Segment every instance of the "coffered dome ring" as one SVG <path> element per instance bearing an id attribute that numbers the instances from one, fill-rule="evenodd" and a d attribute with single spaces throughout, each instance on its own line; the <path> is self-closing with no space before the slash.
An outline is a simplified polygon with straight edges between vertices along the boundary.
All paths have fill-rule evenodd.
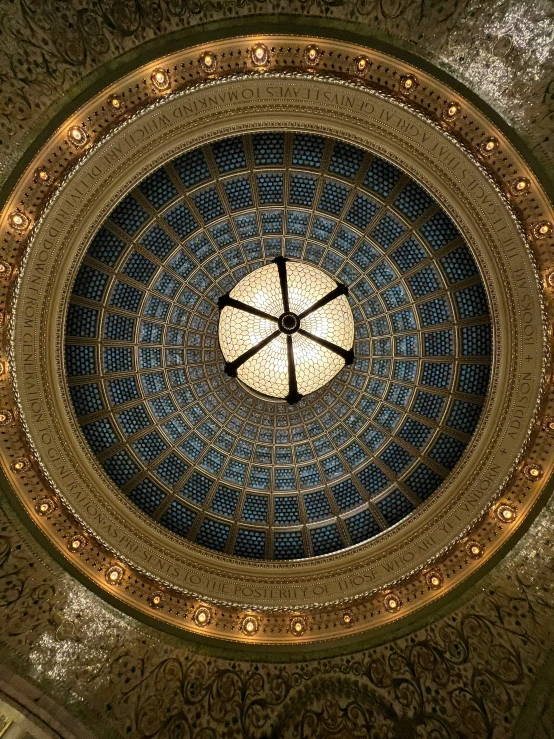
<path id="1" fill-rule="evenodd" d="M 398 100 L 335 79 L 278 74 L 261 77 L 240 76 L 207 83 L 163 98 L 120 124 L 84 154 L 43 212 L 32 235 L 18 282 L 11 331 L 12 347 L 11 366 L 17 390 L 19 411 L 36 456 L 54 489 L 89 533 L 122 561 L 170 588 L 243 608 L 310 608 L 322 601 L 354 601 L 369 591 L 382 590 L 425 565 L 465 532 L 494 501 L 525 446 L 535 415 L 544 375 L 545 342 L 541 290 L 528 246 L 505 200 L 483 170 L 449 135 Z M 413 518 L 369 544 L 321 559 L 302 563 L 250 563 L 200 550 L 152 530 L 114 491 L 90 455 L 72 415 L 62 370 L 62 328 L 70 288 L 86 247 L 99 224 L 129 190 L 160 164 L 199 144 L 241 133 L 275 129 L 322 134 L 355 144 L 393 162 L 427 188 L 455 220 L 478 261 L 489 298 L 494 335 L 494 352 L 491 389 L 479 428 L 465 455 L 438 497 Z M 24 380 L 24 367 L 30 352 L 37 358 L 39 393 Z M 532 400 L 513 422 L 515 406 L 521 401 L 523 389 Z M 524 351 L 532 327 L 536 352 Z M 213 106 L 207 119 L 204 106 Z M 516 285 L 526 285 L 525 296 Z"/>

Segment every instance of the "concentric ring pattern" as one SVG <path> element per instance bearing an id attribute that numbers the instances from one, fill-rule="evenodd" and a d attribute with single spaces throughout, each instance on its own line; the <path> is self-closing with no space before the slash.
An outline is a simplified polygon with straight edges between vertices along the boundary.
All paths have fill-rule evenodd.
<path id="1" fill-rule="evenodd" d="M 87 443 L 112 482 L 137 508 L 167 530 L 209 549 L 244 558 L 282 560 L 323 555 L 368 540 L 407 517 L 440 486 L 461 457 L 477 425 L 487 390 L 491 359 L 491 330 L 486 293 L 475 262 L 458 229 L 427 191 L 387 161 L 346 143 L 311 135 L 272 132 L 221 140 L 187 153 L 151 174 L 116 207 L 92 240 L 75 281 L 66 321 L 66 373 L 74 408 Z M 218 340 L 218 299 L 247 275 L 281 254 L 314 265 L 347 286 L 355 323 L 354 364 L 345 368 L 329 383 L 293 406 L 257 398 L 226 374 Z"/>

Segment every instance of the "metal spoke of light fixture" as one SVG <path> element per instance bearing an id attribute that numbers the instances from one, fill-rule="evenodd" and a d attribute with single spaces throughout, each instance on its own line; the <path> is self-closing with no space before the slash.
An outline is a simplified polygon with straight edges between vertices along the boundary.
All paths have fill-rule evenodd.
<path id="1" fill-rule="evenodd" d="M 261 278 L 261 273 L 268 268 L 260 268 L 260 285 L 249 284 L 242 295 L 239 285 L 236 289 L 248 302 L 232 297 L 229 292 L 217 301 L 221 313 L 226 308 L 234 309 L 272 323 L 277 323 L 278 329 L 272 332 L 267 325 L 261 330 L 262 323 L 258 325 L 239 323 L 232 327 L 228 320 L 225 328 L 220 327 L 220 341 L 226 360 L 225 371 L 229 376 L 237 377 L 239 369 L 273 342 L 282 336 L 280 345 L 273 344 L 280 357 L 278 361 L 264 355 L 259 358 L 258 369 L 264 374 L 259 383 L 253 380 L 249 371 L 249 381 L 245 376 L 241 378 L 257 390 L 261 384 L 265 389 L 272 381 L 267 377 L 275 372 L 275 389 L 278 385 L 282 390 L 267 393 L 284 399 L 291 404 L 298 402 L 304 396 L 299 390 L 297 359 L 302 356 L 300 369 L 304 384 L 304 390 L 311 392 L 324 384 L 340 369 L 335 360 L 323 381 L 305 381 L 308 375 L 317 374 L 316 357 L 322 358 L 322 350 L 308 350 L 297 345 L 297 351 L 301 353 L 295 358 L 295 340 L 293 336 L 297 334 L 339 357 L 348 365 L 354 362 L 351 332 L 347 326 L 333 325 L 329 334 L 330 324 L 337 323 L 328 316 L 323 316 L 319 322 L 315 316 L 307 322 L 311 331 L 301 327 L 301 321 L 335 300 L 348 296 L 348 288 L 340 283 L 317 299 L 312 299 L 335 282 L 311 266 L 302 266 L 279 255 L 274 260 L 280 285 L 270 284 L 271 294 L 264 293 L 264 285 L 269 284 Z M 329 338 L 339 335 L 341 341 L 347 344 L 347 348 L 318 335 L 327 332 Z M 242 335 L 235 342 L 229 332 L 247 332 L 249 339 Z M 339 307 L 343 316 L 350 314 L 347 301 Z M 251 301 L 273 310 L 273 314 L 254 306 Z M 291 287 L 289 271 L 292 267 L 295 271 L 302 270 L 302 274 L 293 274 Z M 255 342 L 248 349 L 243 350 L 251 341 Z M 286 359 L 282 353 L 285 349 L 282 338 L 286 345 Z M 351 315 L 345 319 L 348 325 L 351 321 Z M 316 278 L 320 284 L 314 285 Z M 265 331 L 271 332 L 263 337 Z M 227 335 L 222 337 L 221 330 Z"/>

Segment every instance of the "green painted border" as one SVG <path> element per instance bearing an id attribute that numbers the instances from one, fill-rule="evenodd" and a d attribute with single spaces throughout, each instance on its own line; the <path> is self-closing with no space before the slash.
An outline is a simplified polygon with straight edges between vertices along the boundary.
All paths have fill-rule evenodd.
<path id="1" fill-rule="evenodd" d="M 278 17 L 260 16 L 222 21 L 182 30 L 148 42 L 97 69 L 82 80 L 65 98 L 69 100 L 44 112 L 44 117 L 52 116 L 46 126 L 32 139 L 0 191 L 0 206 L 4 203 L 27 165 L 56 129 L 86 101 L 110 84 L 137 67 L 183 48 L 225 38 L 248 34 L 286 33 L 325 37 L 360 44 L 394 56 L 436 77 L 468 100 L 485 114 L 511 142 L 538 176 L 550 199 L 554 201 L 554 182 L 523 140 L 492 108 L 462 83 L 427 60 L 408 49 L 407 45 L 387 34 L 364 29 L 352 22 L 284 15 Z M 190 646 L 219 657 L 261 662 L 297 662 L 356 652 L 401 638 L 446 615 L 469 600 L 476 590 L 481 579 L 501 561 L 528 529 L 554 490 L 554 479 L 550 480 L 533 510 L 506 544 L 477 572 L 438 601 L 395 623 L 372 630 L 365 634 L 342 639 L 329 645 L 284 645 L 280 647 L 257 646 L 226 642 L 183 632 L 126 606 L 90 581 L 62 556 L 31 520 L 4 475 L 0 472 L 0 488 L 23 524 L 53 559 L 86 587 L 116 609 L 156 630 L 161 630 Z"/>

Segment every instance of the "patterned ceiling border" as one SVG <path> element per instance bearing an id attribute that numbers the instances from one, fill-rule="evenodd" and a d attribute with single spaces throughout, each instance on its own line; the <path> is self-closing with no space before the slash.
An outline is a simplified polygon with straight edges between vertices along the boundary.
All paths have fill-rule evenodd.
<path id="1" fill-rule="evenodd" d="M 36 521 L 45 523 L 48 530 L 53 522 L 66 547 L 67 537 L 72 537 L 70 550 L 80 556 L 79 562 L 82 566 L 85 553 L 98 573 L 94 577 L 98 585 L 107 578 L 108 587 L 121 585 L 134 580 L 134 587 L 126 585 L 127 591 L 134 590 L 137 597 L 130 599 L 135 606 L 137 601 L 149 601 L 147 608 L 154 609 L 158 615 L 173 623 L 183 626 L 183 615 L 188 615 L 192 622 L 189 627 L 198 633 L 209 633 L 220 638 L 226 638 L 225 627 L 236 632 L 229 638 L 281 643 L 289 638 L 308 641 L 322 638 L 321 634 L 314 635 L 314 631 L 324 628 L 327 632 L 323 638 L 335 638 L 346 633 L 381 624 L 401 613 L 407 613 L 422 606 L 425 600 L 432 599 L 469 575 L 478 562 L 493 554 L 508 535 L 523 519 L 523 515 L 531 506 L 548 476 L 550 462 L 539 447 L 535 447 L 524 463 L 520 464 L 520 472 L 505 495 L 507 507 L 495 507 L 480 521 L 474 534 L 475 542 L 467 540 L 444 556 L 439 567 L 403 582 L 391 593 L 387 588 L 391 583 L 402 579 L 410 572 L 409 568 L 381 585 L 379 592 L 372 594 L 372 603 L 363 605 L 352 602 L 349 610 L 321 611 L 322 620 L 317 624 L 318 615 L 310 613 L 310 622 L 304 619 L 299 621 L 300 629 L 290 621 L 290 613 L 280 616 L 263 617 L 245 613 L 244 609 L 228 614 L 221 613 L 219 622 L 205 613 L 205 619 L 200 618 L 199 603 L 185 603 L 176 592 L 165 592 L 157 586 L 140 583 L 134 573 L 128 571 L 119 563 L 111 561 L 109 555 L 96 547 L 88 535 L 76 533 L 75 523 L 68 519 L 63 524 L 64 513 L 53 497 L 40 499 L 47 492 L 43 488 L 39 494 L 37 486 L 44 484 L 37 475 L 38 471 L 33 460 L 20 446 L 17 453 L 22 455 L 15 462 L 11 458 L 11 483 L 19 482 L 27 499 L 27 508 L 32 509 L 36 503 L 38 508 Z M 389 82 L 393 94 L 389 101 L 400 99 L 406 111 L 415 109 L 421 121 L 427 116 L 425 110 L 425 98 L 434 99 L 435 107 L 433 114 L 431 130 L 436 131 L 439 125 L 450 134 L 445 139 L 460 140 L 467 149 L 481 153 L 481 161 L 486 163 L 491 174 L 501 181 L 506 182 L 511 201 L 517 208 L 536 247 L 547 246 L 552 235 L 551 231 L 541 232 L 542 224 L 548 224 L 549 206 L 540 189 L 540 185 L 518 156 L 489 124 L 484 135 L 478 123 L 486 123 L 476 111 L 470 110 L 474 120 L 464 112 L 471 109 L 458 95 L 453 102 L 447 91 L 442 103 L 436 104 L 438 92 L 430 86 L 434 81 L 422 75 L 419 70 L 397 69 L 393 67 L 394 60 L 387 60 L 386 74 L 391 75 L 389 80 L 372 80 L 368 74 L 372 67 L 381 68 L 378 57 L 384 56 L 358 48 L 350 51 L 349 55 L 342 51 L 346 61 L 350 60 L 349 70 L 359 92 L 376 94 L 377 88 L 383 101 L 389 102 L 383 92 L 383 82 Z M 5 243 L 10 245 L 12 254 L 6 256 L 4 268 L 7 277 L 15 277 L 15 255 L 25 244 L 21 234 L 28 234 L 31 220 L 36 220 L 42 206 L 41 199 L 35 196 L 42 184 L 42 198 L 46 195 L 55 178 L 48 169 L 40 170 L 40 163 L 46 160 L 43 152 L 29 170 L 39 188 L 28 179 L 21 183 L 22 188 L 30 191 L 19 202 L 19 210 L 11 203 L 7 210 L 7 217 L 12 219 Z M 257 42 L 262 46 L 265 42 L 264 62 L 267 69 L 283 69 L 288 75 L 294 64 L 304 64 L 313 74 L 314 60 L 319 66 L 326 53 L 330 58 L 333 52 L 340 58 L 335 45 L 332 53 L 323 48 L 324 41 L 318 40 L 306 48 L 304 38 L 296 51 L 296 59 L 279 61 L 273 54 L 275 39 L 261 39 Z M 135 105 L 142 105 L 168 90 L 172 84 L 171 67 L 160 67 L 159 80 L 150 81 L 145 78 L 144 83 L 149 95 L 144 99 L 144 90 L 135 93 L 140 100 L 124 100 L 120 92 L 115 104 L 112 96 L 108 104 L 116 111 L 105 119 L 107 124 L 118 119 L 117 111 L 126 106 L 126 111 L 132 110 Z M 84 133 L 86 144 L 90 144 L 99 133 L 90 124 L 94 119 L 89 116 L 90 121 L 82 123 L 79 130 L 66 128 L 72 123 L 76 124 L 78 120 L 68 121 L 61 135 L 69 130 L 70 139 L 73 134 L 73 148 L 69 142 L 57 149 L 66 155 L 69 167 L 77 158 L 66 154 L 80 145 L 79 137 Z M 518 448 L 512 452 L 510 464 L 519 456 L 527 434 L 528 423 L 533 417 L 534 403 L 531 403 L 523 423 L 519 422 L 523 429 Z M 532 397 L 537 397 L 541 379 L 542 351 L 534 357 L 530 357 L 529 362 L 538 361 L 534 371 L 528 373 L 537 384 Z M 5 434 L 19 435 L 12 409 L 4 411 Z M 535 252 L 542 274 L 549 275 L 549 265 L 546 249 L 536 248 Z M 535 312 L 532 316 L 535 330 L 542 323 L 540 313 L 540 295 L 535 291 Z M 549 429 L 547 425 L 533 442 L 548 447 Z M 526 284 L 532 287 L 535 281 L 532 259 L 527 266 Z M 267 86 L 268 75 L 247 80 L 250 85 Z M 208 77 L 214 70 L 206 69 L 206 55 L 197 58 L 199 66 Z M 313 84 L 338 84 L 330 79 L 326 81 L 319 75 L 308 80 Z M 256 46 L 247 49 L 252 67 L 256 68 Z M 301 86 L 304 80 L 300 77 L 287 79 L 287 85 Z M 170 82 L 164 90 L 155 89 L 155 81 Z M 108 93 L 117 91 L 108 90 L 97 102 L 106 111 L 105 97 Z M 158 105 L 171 104 L 176 96 L 167 96 Z M 214 45 L 216 52 L 209 49 L 211 57 L 226 53 Z M 424 177 L 418 165 L 414 161 L 413 166 L 420 180 Z M 230 77 L 223 83 L 232 85 L 243 81 Z M 203 593 L 204 601 L 211 601 L 211 594 Z M 314 47 L 317 51 L 315 60 L 309 57 Z M 122 193 L 120 188 L 111 203 L 120 198 Z M 236 39 L 232 45 L 244 54 Z M 433 558 L 444 549 L 444 545 L 434 552 Z M 529 479 L 541 478 L 537 482 L 529 483 Z M 344 69 L 339 69 L 339 75 L 345 75 Z M 309 605 L 305 603 L 300 606 L 305 610 Z M 527 462 L 535 464 L 528 470 Z M 420 99 L 418 88 L 424 91 Z M 334 75 L 338 74 L 336 69 L 329 72 Z M 342 131 L 343 135 L 348 136 L 348 131 Z M 41 226 L 37 223 L 36 234 Z M 357 595 L 347 594 L 350 599 Z M 23 326 L 23 317 L 18 325 Z M 196 49 L 191 55 L 200 53 Z M 151 73 L 157 75 L 155 67 Z M 257 604 L 260 609 L 265 604 Z M 360 68 L 361 59 L 365 62 Z M 322 45 L 321 50 L 315 43 Z M 168 157 L 166 152 L 161 157 Z M 128 189 L 128 182 L 123 189 Z M 400 76 L 400 91 L 398 80 Z M 220 128 L 218 135 L 222 135 Z"/>

